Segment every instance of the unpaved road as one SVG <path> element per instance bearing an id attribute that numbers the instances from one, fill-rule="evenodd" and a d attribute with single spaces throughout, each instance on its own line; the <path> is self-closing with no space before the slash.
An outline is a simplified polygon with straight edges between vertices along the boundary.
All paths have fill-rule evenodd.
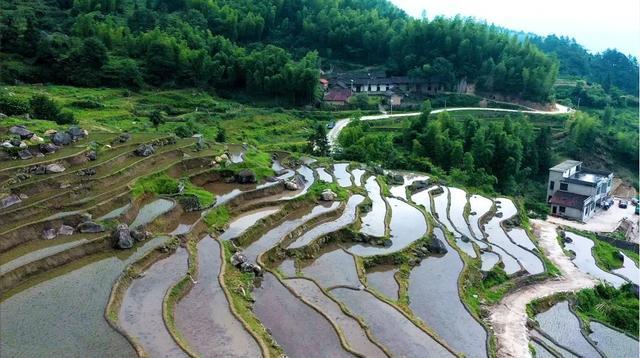
<path id="1" fill-rule="evenodd" d="M 596 281 L 584 273 L 580 272 L 563 252 L 556 238 L 556 228 L 554 224 L 538 220 L 531 220 L 532 225 L 540 247 L 548 258 L 562 271 L 562 277 L 557 279 L 551 279 L 532 285 L 527 286 L 504 297 L 500 303 L 490 308 L 489 322 L 493 327 L 497 341 L 497 357 L 531 357 L 528 346 L 529 339 L 526 324 L 527 319 L 526 310 L 526 305 L 534 299 L 541 298 L 559 292 L 575 291 L 581 289 L 594 286 Z"/>
<path id="2" fill-rule="evenodd" d="M 501 112 L 535 114 L 556 115 L 569 113 L 573 111 L 572 109 L 558 104 L 556 104 L 556 111 L 519 110 L 496 108 L 472 107 L 460 107 L 436 109 L 431 111 L 432 115 L 446 111 L 452 112 L 455 111 L 478 111 Z M 327 137 L 330 147 L 333 147 L 337 139 L 339 134 L 349 122 L 352 118 L 345 118 L 337 121 L 332 129 L 327 133 Z M 392 118 L 417 116 L 421 114 L 421 112 L 408 112 L 410 113 L 387 114 L 364 116 L 360 117 L 360 120 L 366 121 L 371 120 L 376 120 Z"/>

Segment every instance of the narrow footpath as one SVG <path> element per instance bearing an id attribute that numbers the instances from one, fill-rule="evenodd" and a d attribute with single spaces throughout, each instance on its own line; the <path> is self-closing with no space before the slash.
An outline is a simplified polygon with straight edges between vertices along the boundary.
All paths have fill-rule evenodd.
<path id="1" fill-rule="evenodd" d="M 562 277 L 548 280 L 524 287 L 504 297 L 500 303 L 490 308 L 489 322 L 493 327 L 497 342 L 497 357 L 531 357 L 528 346 L 529 339 L 526 324 L 527 318 L 526 305 L 534 299 L 545 297 L 560 292 L 574 291 L 594 286 L 596 281 L 584 273 L 578 270 L 568 257 L 564 253 L 557 240 L 556 226 L 549 222 L 538 220 L 531 220 L 534 233 L 538 239 L 539 246 L 547 257 L 561 270 Z"/>

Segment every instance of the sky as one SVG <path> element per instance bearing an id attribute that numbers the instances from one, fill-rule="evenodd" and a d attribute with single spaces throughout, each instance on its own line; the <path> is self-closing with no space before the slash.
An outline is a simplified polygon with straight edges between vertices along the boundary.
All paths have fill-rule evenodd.
<path id="1" fill-rule="evenodd" d="M 590 52 L 600 52 L 608 48 L 615 48 L 624 53 L 640 57 L 640 0 L 532 0 L 389 0 L 412 16 L 420 18 L 424 9 L 428 19 L 441 15 L 451 17 L 458 14 L 468 16 L 514 30 L 544 35 L 553 34 L 572 37 Z"/>

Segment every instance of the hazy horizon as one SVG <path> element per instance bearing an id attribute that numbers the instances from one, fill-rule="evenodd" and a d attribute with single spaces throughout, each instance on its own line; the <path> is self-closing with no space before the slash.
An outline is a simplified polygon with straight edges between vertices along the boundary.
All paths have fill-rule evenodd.
<path id="1" fill-rule="evenodd" d="M 474 18 L 516 31 L 528 32 L 543 36 L 552 34 L 571 37 L 592 53 L 601 52 L 609 48 L 614 48 L 625 54 L 640 57 L 640 0 L 610 0 L 605 3 L 593 1 L 557 1 L 547 0 L 525 1 L 491 0 L 476 1 L 472 0 L 425 1 L 415 0 L 389 0 L 413 17 L 421 17 L 424 10 L 428 19 L 441 15 L 448 17 L 459 15 Z"/>

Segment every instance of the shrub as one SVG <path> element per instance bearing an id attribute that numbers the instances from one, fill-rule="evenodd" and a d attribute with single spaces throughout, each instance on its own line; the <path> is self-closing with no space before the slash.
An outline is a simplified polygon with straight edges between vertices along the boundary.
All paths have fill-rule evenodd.
<path id="1" fill-rule="evenodd" d="M 193 135 L 193 131 L 192 130 L 189 126 L 185 125 L 179 125 L 174 131 L 174 132 L 178 137 L 183 138 L 191 137 Z"/>
<path id="2" fill-rule="evenodd" d="M 20 115 L 29 112 L 29 102 L 21 98 L 14 96 L 2 95 L 0 98 L 0 113 L 3 113 L 7 115 Z"/>
<path id="3" fill-rule="evenodd" d="M 56 123 L 61 125 L 76 124 L 79 122 L 75 119 L 74 113 L 68 110 L 62 110 L 58 115 L 55 120 Z"/>
<path id="4" fill-rule="evenodd" d="M 101 103 L 93 100 L 79 100 L 71 103 L 71 105 L 78 108 L 91 109 L 95 109 L 104 107 L 105 106 Z"/>
<path id="5" fill-rule="evenodd" d="M 60 113 L 60 108 L 53 100 L 48 97 L 44 95 L 36 95 L 30 99 L 31 114 L 34 118 L 53 121 L 56 121 Z"/>

